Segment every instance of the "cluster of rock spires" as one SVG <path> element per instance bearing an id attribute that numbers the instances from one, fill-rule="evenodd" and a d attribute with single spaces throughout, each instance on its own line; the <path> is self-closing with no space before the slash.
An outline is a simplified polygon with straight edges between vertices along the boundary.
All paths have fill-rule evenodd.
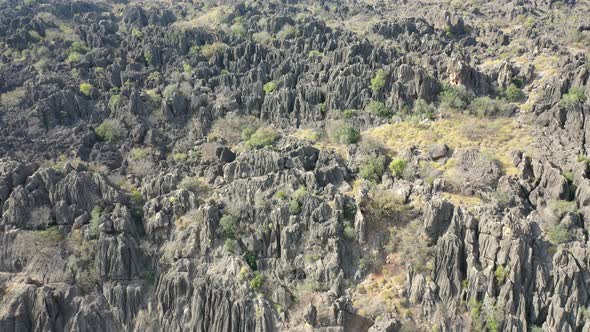
<path id="1" fill-rule="evenodd" d="M 590 331 L 590 255 L 585 215 L 590 215 L 590 149 L 586 141 L 590 88 L 589 59 L 567 47 L 554 12 L 590 13 L 588 6 L 576 1 L 467 1 L 461 9 L 444 1 L 372 4 L 361 1 L 297 1 L 226 2 L 24 1 L 0 1 L 0 296 L 0 331 L 400 331 L 405 330 Z M 427 150 L 412 146 L 396 152 L 415 174 L 406 177 L 383 169 L 392 156 L 371 143 L 325 144 L 299 137 L 302 128 L 322 131 L 339 122 L 364 131 L 416 114 L 421 101 L 436 106 L 448 85 L 463 86 L 466 95 L 498 97 L 516 81 L 526 88 L 530 110 L 522 110 L 524 103 L 512 103 L 505 117 L 529 124 L 535 153 L 515 145 L 508 156 L 511 172 L 478 148 L 450 149 L 444 136 Z M 385 275 L 381 270 L 398 252 L 384 248 L 395 238 L 388 226 L 418 225 L 410 240 L 426 252 L 424 263 L 407 256 L 393 269 L 404 274 L 396 286 L 396 305 L 371 311 L 356 302 L 362 282 Z M 556 71 L 548 74 L 529 64 L 508 59 L 495 66 L 483 65 L 506 45 L 522 40 L 528 48 L 510 56 L 553 56 Z M 215 128 L 223 119 L 274 128 L 278 137 L 265 146 L 247 145 L 235 127 Z M 449 161 L 461 180 L 458 187 L 441 177 L 429 179 L 417 170 L 424 162 Z M 382 169 L 372 182 L 363 175 L 363 161 L 376 159 Z M 362 34 L 347 26 L 357 17 L 378 17 Z M 536 18 L 522 29 L 498 28 L 494 21 L 520 22 L 524 16 Z M 375 101 L 394 111 L 387 118 L 368 110 Z M 377 193 L 395 194 L 395 206 L 379 206 Z M 447 193 L 480 200 L 472 206 L 452 200 Z M 587 22 L 579 22 L 578 34 L 587 33 Z M 422 122 L 436 122 L 446 117 L 441 109 L 440 116 Z M 357 110 L 354 116 L 343 116 L 343 110 Z M 578 99 L 565 105 L 573 91 Z M 377 71 L 383 80 L 374 84 Z"/>

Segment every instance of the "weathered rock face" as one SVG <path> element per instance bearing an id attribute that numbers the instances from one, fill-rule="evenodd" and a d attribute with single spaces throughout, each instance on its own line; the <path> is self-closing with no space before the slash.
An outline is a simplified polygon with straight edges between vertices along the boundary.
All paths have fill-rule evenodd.
<path id="1" fill-rule="evenodd" d="M 290 0 L 281 2 L 176 2 L 169 4 L 120 1 L 3 1 L 0 3 L 0 175 L 0 331 L 427 331 L 506 330 L 589 331 L 588 219 L 590 211 L 590 176 L 588 136 L 590 73 L 586 56 L 589 6 L 580 1 L 492 1 L 460 3 L 412 1 L 379 2 Z"/>

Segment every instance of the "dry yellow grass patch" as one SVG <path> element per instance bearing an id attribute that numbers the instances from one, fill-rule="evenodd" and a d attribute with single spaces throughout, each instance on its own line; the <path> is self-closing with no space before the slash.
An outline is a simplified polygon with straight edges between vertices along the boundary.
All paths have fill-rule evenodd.
<path id="1" fill-rule="evenodd" d="M 465 206 L 469 207 L 479 205 L 480 205 L 484 202 L 478 197 L 461 195 L 459 194 L 454 194 L 446 192 L 442 193 L 443 197 L 454 205 L 457 206 Z"/>
<path id="2" fill-rule="evenodd" d="M 527 125 L 519 124 L 515 118 L 502 117 L 494 118 L 480 118 L 468 115 L 456 114 L 448 118 L 443 119 L 427 124 L 417 124 L 409 122 L 401 122 L 373 128 L 363 133 L 363 137 L 370 137 L 383 143 L 392 153 L 396 153 L 406 148 L 414 146 L 423 149 L 428 149 L 433 143 L 443 143 L 455 150 L 470 148 L 477 148 L 483 151 L 494 155 L 502 162 L 511 150 L 517 149 L 527 151 L 532 141 L 530 133 L 532 129 Z"/>

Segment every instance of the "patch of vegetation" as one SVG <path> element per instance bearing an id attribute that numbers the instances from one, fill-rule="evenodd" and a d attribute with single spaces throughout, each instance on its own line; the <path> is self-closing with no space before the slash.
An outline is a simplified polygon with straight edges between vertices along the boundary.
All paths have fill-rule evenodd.
<path id="1" fill-rule="evenodd" d="M 80 61 L 80 60 L 82 56 L 80 53 L 76 52 L 70 52 L 66 60 L 66 62 L 70 63 L 74 63 Z"/>
<path id="2" fill-rule="evenodd" d="M 549 209 L 554 213 L 556 217 L 560 218 L 562 217 L 567 213 L 577 213 L 577 206 L 575 201 L 555 200 L 556 201 L 551 201 L 548 205 Z"/>
<path id="3" fill-rule="evenodd" d="M 235 239 L 226 238 L 224 242 L 224 248 L 227 252 L 231 253 L 235 253 L 236 252 L 237 244 L 235 240 Z"/>
<path id="4" fill-rule="evenodd" d="M 148 157 L 149 149 L 147 148 L 133 148 L 130 152 L 130 159 L 133 160 L 139 160 L 144 159 Z"/>
<path id="5" fill-rule="evenodd" d="M 508 274 L 508 272 L 502 265 L 498 265 L 494 273 L 496 279 L 499 285 L 500 284 L 504 284 L 505 281 Z"/>
<path id="6" fill-rule="evenodd" d="M 260 127 L 259 121 L 256 117 L 250 116 L 243 116 L 234 114 L 230 114 L 223 118 L 218 119 L 213 125 L 208 137 L 210 141 L 222 140 L 230 144 L 234 144 L 240 142 L 241 140 L 248 141 L 252 135 Z"/>
<path id="7" fill-rule="evenodd" d="M 222 235 L 226 237 L 227 238 L 234 239 L 237 235 L 239 232 L 239 218 L 231 214 L 226 214 L 220 219 L 219 224 L 221 228 Z"/>
<path id="8" fill-rule="evenodd" d="M 265 280 L 263 275 L 259 272 L 255 272 L 254 275 L 254 277 L 250 280 L 249 285 L 251 290 L 256 291 L 260 290 L 264 284 L 264 282 Z"/>
<path id="9" fill-rule="evenodd" d="M 296 34 L 296 28 L 291 25 L 287 24 L 286 23 L 278 33 L 277 32 L 276 38 L 279 39 L 286 39 L 292 37 Z"/>
<path id="10" fill-rule="evenodd" d="M 375 75 L 371 80 L 371 90 L 372 90 L 374 94 L 378 94 L 385 85 L 385 73 L 383 69 L 379 69 Z"/>
<path id="11" fill-rule="evenodd" d="M 401 177 L 403 174 L 405 170 L 407 165 L 407 161 L 402 159 L 396 159 L 391 161 L 389 165 L 389 169 L 392 174 L 397 177 Z"/>
<path id="12" fill-rule="evenodd" d="M 516 84 L 512 83 L 507 87 L 505 92 L 506 98 L 508 101 L 513 102 L 517 102 L 523 100 L 525 97 L 525 95 L 521 88 L 519 88 Z"/>
<path id="13" fill-rule="evenodd" d="M 385 157 L 381 156 L 377 157 L 372 156 L 365 159 L 359 167 L 359 175 L 364 179 L 376 183 L 380 183 L 382 177 L 385 170 Z"/>
<path id="14" fill-rule="evenodd" d="M 244 254 L 244 258 L 249 267 L 254 271 L 258 270 L 256 255 L 252 252 L 249 251 Z"/>
<path id="15" fill-rule="evenodd" d="M 307 188 L 304 186 L 300 186 L 291 196 L 289 204 L 289 210 L 291 214 L 295 215 L 300 213 L 301 211 L 301 206 L 304 198 L 307 194 Z"/>
<path id="16" fill-rule="evenodd" d="M 264 127 L 256 130 L 250 137 L 246 142 L 247 146 L 254 148 L 261 148 L 272 145 L 280 137 L 277 131 L 270 127 Z"/>
<path id="17" fill-rule="evenodd" d="M 98 137 L 101 141 L 112 142 L 116 142 L 125 137 L 126 135 L 126 131 L 124 127 L 118 121 L 110 119 L 105 119 L 96 129 L 95 127 L 95 132 Z"/>
<path id="18" fill-rule="evenodd" d="M 266 31 L 263 31 L 255 33 L 252 36 L 253 40 L 261 44 L 265 44 L 269 43 L 272 39 L 272 36 Z"/>
<path id="19" fill-rule="evenodd" d="M 343 123 L 336 123 L 328 129 L 328 135 L 331 141 L 336 143 L 345 144 L 355 144 L 359 142 L 361 137 L 360 133 L 357 129 L 350 125 Z"/>
<path id="20" fill-rule="evenodd" d="M 347 109 L 342 111 L 342 117 L 345 119 L 349 119 L 355 116 L 356 116 L 356 110 L 352 109 Z"/>
<path id="21" fill-rule="evenodd" d="M 117 109 L 121 102 L 121 97 L 119 94 L 115 94 L 111 96 L 108 103 L 110 109 L 113 111 L 116 109 Z"/>
<path id="22" fill-rule="evenodd" d="M 571 239 L 571 237 L 567 227 L 561 224 L 557 224 L 557 225 L 550 227 L 547 231 L 547 237 L 550 242 L 555 245 L 556 245 L 569 242 Z"/>
<path id="23" fill-rule="evenodd" d="M 383 103 L 378 101 L 371 101 L 367 106 L 366 110 L 371 113 L 383 118 L 391 116 L 393 114 L 392 110 Z"/>
<path id="24" fill-rule="evenodd" d="M 486 97 L 479 97 L 474 99 L 470 105 L 469 109 L 471 113 L 481 117 L 485 116 L 489 116 L 504 115 L 506 112 L 506 106 L 503 102 L 499 100 Z"/>
<path id="25" fill-rule="evenodd" d="M 198 193 L 204 190 L 204 184 L 198 179 L 194 177 L 185 177 L 178 185 L 178 187 L 188 191 Z"/>
<path id="26" fill-rule="evenodd" d="M 585 91 L 580 88 L 570 88 L 568 92 L 569 93 L 564 94 L 561 99 L 559 103 L 560 107 L 564 108 L 565 109 L 571 109 L 580 103 L 584 103 L 587 99 L 586 95 L 585 97 Z"/>
<path id="27" fill-rule="evenodd" d="M 89 235 L 92 237 L 97 237 L 99 234 L 100 220 L 102 213 L 102 209 L 98 206 L 94 206 L 93 210 L 91 212 L 91 218 L 89 224 Z"/>
<path id="28" fill-rule="evenodd" d="M 397 224 L 403 224 L 409 221 L 411 206 L 405 204 L 403 198 L 390 191 L 377 189 L 370 191 L 368 207 L 367 211 L 373 220 L 383 222 Z"/>
<path id="29" fill-rule="evenodd" d="M 444 85 L 440 94 L 439 95 L 439 101 L 441 109 L 448 111 L 461 111 L 465 109 L 469 103 L 470 96 L 465 87 L 461 85 L 453 85 L 447 84 Z"/>
<path id="30" fill-rule="evenodd" d="M 416 118 L 417 120 L 430 119 L 430 120 L 434 119 L 434 116 L 436 112 L 436 110 L 434 106 L 423 99 L 417 99 L 415 103 L 414 104 L 412 111 L 412 117 Z"/>
<path id="31" fill-rule="evenodd" d="M 93 87 L 91 84 L 86 82 L 87 83 L 81 83 L 79 87 L 81 93 L 88 97 L 90 97 Z"/>
<path id="32" fill-rule="evenodd" d="M 308 57 L 310 58 L 319 57 L 323 57 L 323 53 L 320 51 L 316 50 L 312 50 L 308 53 Z"/>
<path id="33" fill-rule="evenodd" d="M 224 52 L 228 47 L 228 45 L 224 43 L 220 42 L 215 42 L 215 43 L 202 46 L 201 48 L 201 52 L 205 57 L 210 58 L 217 54 Z"/>
<path id="34" fill-rule="evenodd" d="M 230 29 L 233 34 L 239 36 L 245 36 L 246 34 L 246 30 L 244 26 L 239 22 L 237 22 L 233 24 Z"/>
<path id="35" fill-rule="evenodd" d="M 277 86 L 277 84 L 272 81 L 271 81 L 264 84 L 263 89 L 266 94 L 269 94 L 276 90 Z"/>

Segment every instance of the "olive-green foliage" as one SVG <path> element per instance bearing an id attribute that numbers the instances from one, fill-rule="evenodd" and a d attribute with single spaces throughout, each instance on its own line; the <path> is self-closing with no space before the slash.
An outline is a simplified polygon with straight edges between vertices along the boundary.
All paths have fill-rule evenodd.
<path id="1" fill-rule="evenodd" d="M 383 174 L 385 169 L 385 157 L 383 156 L 376 157 L 370 156 L 363 161 L 359 167 L 359 175 L 364 179 L 376 183 L 380 183 Z"/>
<path id="2" fill-rule="evenodd" d="M 246 143 L 249 147 L 256 148 L 260 148 L 271 145 L 280 137 L 277 131 L 270 127 L 264 127 L 256 130 L 250 137 Z"/>
<path id="3" fill-rule="evenodd" d="M 73 52 L 75 52 L 79 54 L 84 54 L 88 52 L 88 48 L 85 45 L 78 41 L 74 41 L 70 47 L 70 51 Z"/>
<path id="4" fill-rule="evenodd" d="M 89 225 L 89 232 L 90 236 L 94 237 L 98 236 L 99 232 L 100 220 L 102 214 L 102 210 L 99 206 L 95 206 L 91 212 L 91 217 Z"/>
<path id="5" fill-rule="evenodd" d="M 383 69 L 379 69 L 375 75 L 371 80 L 371 88 L 374 94 L 378 94 L 381 90 L 385 85 L 385 73 Z"/>
<path id="6" fill-rule="evenodd" d="M 86 82 L 87 83 L 81 83 L 79 87 L 80 88 L 80 92 L 86 96 L 90 97 L 93 87 L 91 84 Z"/>
<path id="7" fill-rule="evenodd" d="M 393 114 L 392 110 L 383 103 L 378 101 L 371 101 L 367 106 L 366 110 L 371 113 L 376 115 L 380 117 L 388 117 L 392 115 Z"/>
<path id="8" fill-rule="evenodd" d="M 315 57 L 322 57 L 323 55 L 324 54 L 320 51 L 316 50 L 312 50 L 308 53 L 308 57 L 310 58 Z"/>
<path id="9" fill-rule="evenodd" d="M 277 33 L 276 38 L 279 39 L 286 39 L 292 37 L 296 34 L 296 28 L 288 24 L 285 24 L 279 32 Z"/>
<path id="10" fill-rule="evenodd" d="M 346 239 L 353 240 L 356 238 L 356 232 L 353 226 L 349 224 L 347 224 L 344 228 L 344 235 Z"/>
<path id="11" fill-rule="evenodd" d="M 492 116 L 501 115 L 505 114 L 507 109 L 505 104 L 501 101 L 497 99 L 493 99 L 488 97 L 479 97 L 474 99 L 470 105 L 469 109 L 471 113 L 477 115 L 481 117 L 486 116 Z"/>
<path id="12" fill-rule="evenodd" d="M 115 142 L 121 139 L 126 136 L 126 131 L 124 127 L 117 121 L 110 119 L 105 119 L 95 130 L 96 135 L 103 141 L 111 142 Z"/>
<path id="13" fill-rule="evenodd" d="M 144 159 L 148 157 L 149 149 L 143 148 L 134 148 L 130 151 L 129 158 L 133 160 L 139 160 Z"/>
<path id="14" fill-rule="evenodd" d="M 579 88 L 570 88 L 567 94 L 564 94 L 561 99 L 559 104 L 562 108 L 566 109 L 570 109 L 572 108 L 579 103 L 583 103 L 588 99 L 586 98 L 584 90 L 583 90 Z"/>
<path id="15" fill-rule="evenodd" d="M 356 110 L 352 109 L 347 109 L 342 111 L 342 117 L 346 119 L 352 118 L 352 117 L 356 116 Z"/>
<path id="16" fill-rule="evenodd" d="M 342 123 L 338 123 L 328 130 L 328 135 L 333 142 L 343 144 L 354 144 L 358 142 L 361 138 L 360 133 L 357 129 L 350 125 Z"/>
<path id="17" fill-rule="evenodd" d="M 392 214 L 384 221 L 396 223 L 389 229 L 389 241 L 384 247 L 388 253 L 393 252 L 397 253 L 400 257 L 404 257 L 407 263 L 411 264 L 413 270 L 417 273 L 428 273 L 433 269 L 434 253 L 434 247 L 429 245 L 427 238 L 421 235 L 423 231 L 421 222 L 418 220 L 413 220 L 408 223 L 404 223 L 403 221 L 405 212 L 397 212 Z"/>
<path id="18" fill-rule="evenodd" d="M 215 42 L 215 43 L 207 45 L 202 46 L 201 48 L 201 52 L 205 57 L 210 58 L 214 55 L 215 55 L 224 51 L 228 48 L 228 45 L 224 43 L 219 42 Z"/>
<path id="19" fill-rule="evenodd" d="M 231 27 L 231 32 L 236 35 L 241 36 L 245 36 L 246 34 L 246 30 L 242 23 L 236 22 Z"/>
<path id="20" fill-rule="evenodd" d="M 502 265 L 498 265 L 494 273 L 496 279 L 499 284 L 503 284 L 505 281 L 508 273 Z"/>
<path id="21" fill-rule="evenodd" d="M 223 235 L 227 238 L 234 239 L 239 232 L 239 220 L 236 216 L 229 214 L 223 215 L 219 222 L 221 229 Z"/>
<path id="22" fill-rule="evenodd" d="M 191 65 L 189 63 L 185 62 L 183 64 L 183 69 L 184 73 L 189 74 L 189 75 L 192 74 L 193 69 Z"/>
<path id="23" fill-rule="evenodd" d="M 505 92 L 507 101 L 516 102 L 522 100 L 525 96 L 525 95 L 522 90 L 516 84 L 512 83 L 507 87 Z"/>
<path id="24" fill-rule="evenodd" d="M 82 55 L 80 53 L 76 52 L 70 52 L 68 56 L 66 61 L 70 63 L 77 62 L 81 59 Z"/>
<path id="25" fill-rule="evenodd" d="M 407 161 L 402 159 L 395 159 L 390 162 L 389 167 L 390 172 L 397 177 L 401 177 L 403 174 L 405 170 L 407 165 Z"/>
<path id="26" fill-rule="evenodd" d="M 60 232 L 57 227 L 50 227 L 46 229 L 34 231 L 34 233 L 35 237 L 38 242 L 42 242 L 43 245 L 48 245 L 57 243 L 63 240 L 63 236 Z"/>
<path id="27" fill-rule="evenodd" d="M 423 99 L 417 99 L 412 110 L 412 116 L 418 117 L 418 119 L 433 119 L 436 111 L 435 107 L 431 104 L 427 102 Z"/>
<path id="28" fill-rule="evenodd" d="M 208 137 L 210 141 L 223 140 L 230 144 L 234 144 L 240 142 L 241 140 L 245 141 L 249 140 L 252 135 L 257 130 L 260 125 L 258 119 L 252 116 L 242 116 L 234 114 L 230 114 L 225 117 L 218 119 L 213 125 Z"/>
<path id="29" fill-rule="evenodd" d="M 230 253 L 235 253 L 237 246 L 236 241 L 233 239 L 227 238 L 224 243 L 224 249 Z"/>
<path id="30" fill-rule="evenodd" d="M 576 202 L 572 201 L 558 200 L 554 200 L 556 201 L 551 201 L 548 205 L 549 209 L 559 218 L 563 217 L 566 213 L 576 213 L 577 209 Z"/>
<path id="31" fill-rule="evenodd" d="M 566 226 L 562 225 L 563 224 L 559 224 L 549 228 L 547 231 L 547 235 L 548 239 L 552 244 L 557 245 L 563 243 L 569 242 L 571 239 L 569 232 Z"/>
<path id="32" fill-rule="evenodd" d="M 264 276 L 259 272 L 255 272 L 254 275 L 254 277 L 250 280 L 249 285 L 251 290 L 257 291 L 261 289 L 264 283 Z"/>
<path id="33" fill-rule="evenodd" d="M 131 34 L 132 36 L 140 39 L 143 38 L 143 32 L 137 28 L 133 28 L 131 32 Z"/>
<path id="34" fill-rule="evenodd" d="M 305 196 L 307 195 L 307 188 L 304 186 L 300 186 L 291 196 L 289 204 L 289 210 L 291 214 L 299 214 L 301 211 L 301 205 Z"/>
<path id="35" fill-rule="evenodd" d="M 443 88 L 439 96 L 439 100 L 441 108 L 446 111 L 455 111 L 464 110 L 467 106 L 470 100 L 470 96 L 465 87 L 461 85 L 456 86 L 447 84 L 443 86 Z"/>
<path id="36" fill-rule="evenodd" d="M 120 105 L 121 99 L 120 95 L 119 94 L 115 94 L 110 97 L 109 102 L 108 104 L 110 109 L 113 111 Z"/>
<path id="37" fill-rule="evenodd" d="M 271 81 L 264 84 L 263 89 L 266 94 L 270 94 L 271 93 L 277 88 L 277 84 L 275 82 Z"/>
<path id="38" fill-rule="evenodd" d="M 145 59 L 147 64 L 152 65 L 153 65 L 153 60 L 154 62 L 153 56 L 151 52 L 152 51 L 146 50 L 144 52 L 144 59 Z"/>
<path id="39" fill-rule="evenodd" d="M 411 217 L 411 206 L 404 203 L 403 199 L 396 194 L 390 191 L 377 189 L 371 191 L 369 194 L 369 200 L 367 212 L 373 220 L 397 224 L 403 224 L 409 221 L 409 217 Z"/>
<path id="40" fill-rule="evenodd" d="M 200 191 L 203 185 L 202 184 L 197 178 L 193 177 L 185 177 L 178 185 L 178 187 L 183 189 L 189 191 L 197 193 Z"/>
<path id="41" fill-rule="evenodd" d="M 249 251 L 244 254 L 244 258 L 246 262 L 250 267 L 251 269 L 255 271 L 258 269 L 256 255 L 252 252 Z"/>

